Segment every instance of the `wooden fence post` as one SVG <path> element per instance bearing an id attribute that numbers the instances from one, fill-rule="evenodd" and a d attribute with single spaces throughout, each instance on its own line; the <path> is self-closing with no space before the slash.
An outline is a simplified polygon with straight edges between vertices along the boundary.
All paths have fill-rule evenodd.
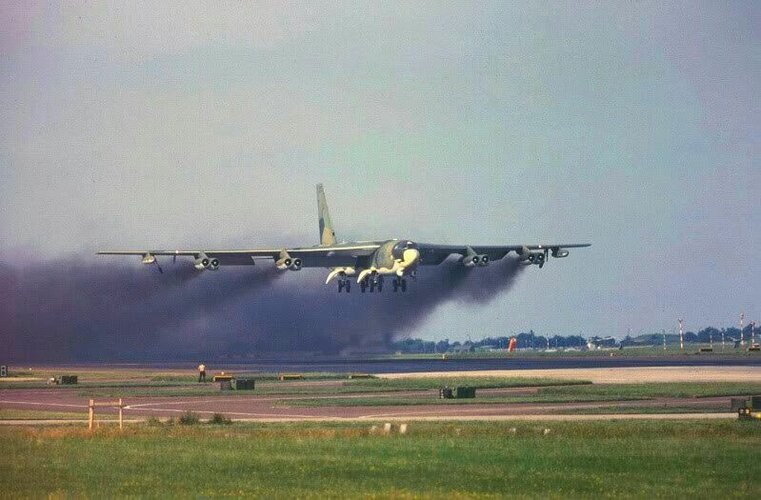
<path id="1" fill-rule="evenodd" d="M 89 411 L 88 424 L 88 428 L 91 432 L 93 430 L 94 420 L 94 400 L 90 398 L 89 403 Z"/>

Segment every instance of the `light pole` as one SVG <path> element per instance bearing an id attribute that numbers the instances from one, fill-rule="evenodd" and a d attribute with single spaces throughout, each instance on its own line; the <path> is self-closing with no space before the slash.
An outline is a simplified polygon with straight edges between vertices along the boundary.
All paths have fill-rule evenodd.
<path id="1" fill-rule="evenodd" d="M 680 346 L 680 350 L 683 351 L 684 349 L 683 328 L 683 320 L 678 318 L 679 328 Z"/>

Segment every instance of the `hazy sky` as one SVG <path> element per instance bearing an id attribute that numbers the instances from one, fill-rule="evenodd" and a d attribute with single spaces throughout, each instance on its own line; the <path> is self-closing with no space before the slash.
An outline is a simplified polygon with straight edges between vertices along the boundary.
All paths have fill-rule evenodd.
<path id="1" fill-rule="evenodd" d="M 237 2 L 1 2 L 0 8 L 0 248 L 8 264 L 79 255 L 88 260 L 98 248 L 251 247 L 317 243 L 315 184 L 323 181 L 339 239 L 411 238 L 418 241 L 481 244 L 591 241 L 593 247 L 523 273 L 512 290 L 485 306 L 449 302 L 409 336 L 461 338 L 505 334 L 530 328 L 540 333 L 626 334 L 673 328 L 681 315 L 689 329 L 736 324 L 741 310 L 749 319 L 761 319 L 761 106 L 761 8 L 757 2 L 370 2 L 325 3 Z"/>

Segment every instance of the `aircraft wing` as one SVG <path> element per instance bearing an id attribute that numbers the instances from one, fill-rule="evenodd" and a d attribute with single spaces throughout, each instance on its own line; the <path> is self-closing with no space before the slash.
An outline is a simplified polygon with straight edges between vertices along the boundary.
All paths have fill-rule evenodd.
<path id="1" fill-rule="evenodd" d="M 552 256 L 567 256 L 562 252 L 570 248 L 580 248 L 592 246 L 587 243 L 557 244 L 516 245 L 494 246 L 470 245 L 447 245 L 419 243 L 418 248 L 420 252 L 420 263 L 424 265 L 437 265 L 441 263 L 450 256 L 456 254 L 464 257 L 470 254 L 483 255 L 488 256 L 489 260 L 497 260 L 501 259 L 511 252 L 521 255 L 527 250 L 531 252 L 552 252 Z"/>
<path id="2" fill-rule="evenodd" d="M 218 260 L 218 264 L 223 266 L 254 265 L 257 259 L 271 259 L 276 261 L 287 256 L 291 258 L 301 260 L 301 267 L 355 266 L 373 253 L 380 245 L 374 242 L 367 243 L 343 244 L 328 246 L 259 249 L 211 250 L 108 250 L 96 252 L 100 255 L 132 255 L 141 256 L 144 264 L 154 263 L 156 256 L 189 257 L 197 259 L 205 258 Z"/>

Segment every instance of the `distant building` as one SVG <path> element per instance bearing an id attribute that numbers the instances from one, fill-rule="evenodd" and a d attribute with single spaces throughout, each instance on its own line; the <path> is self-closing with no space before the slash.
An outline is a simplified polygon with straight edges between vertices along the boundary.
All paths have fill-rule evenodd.
<path id="1" fill-rule="evenodd" d="M 602 337 L 595 336 L 587 339 L 587 348 L 591 350 L 601 349 L 606 348 L 613 348 L 617 347 L 618 342 L 615 338 L 610 336 Z"/>

